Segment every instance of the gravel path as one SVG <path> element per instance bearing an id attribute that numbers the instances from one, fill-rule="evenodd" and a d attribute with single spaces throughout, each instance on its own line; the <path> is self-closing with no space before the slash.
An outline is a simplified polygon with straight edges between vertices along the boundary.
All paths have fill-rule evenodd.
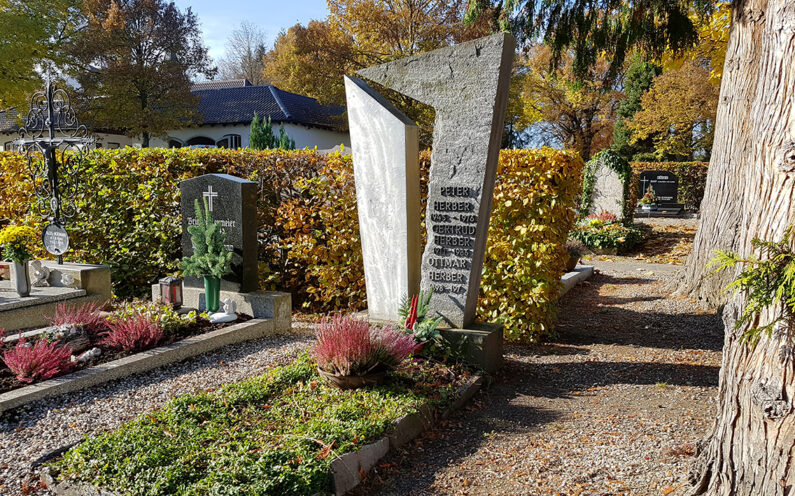
<path id="1" fill-rule="evenodd" d="M 672 275 L 673 266 L 624 261 L 620 263 L 596 262 L 600 273 L 570 292 L 561 303 L 558 341 L 542 346 L 507 346 L 505 365 L 491 388 L 475 398 L 475 403 L 405 449 L 386 459 L 354 495 L 634 495 L 684 495 L 686 477 L 697 443 L 703 437 L 714 416 L 723 328 L 718 316 L 688 300 L 667 297 L 664 281 Z"/>
<path id="2" fill-rule="evenodd" d="M 114 429 L 144 412 L 160 407 L 168 400 L 179 395 L 214 389 L 226 384 L 240 381 L 263 373 L 273 366 L 285 363 L 296 354 L 309 346 L 311 339 L 297 335 L 278 335 L 231 346 L 178 363 L 87 389 L 81 392 L 38 401 L 0 415 L 0 495 L 34 494 L 41 495 L 53 493 L 39 488 L 36 471 L 30 467 L 38 458 L 56 449 L 79 441 L 85 436 Z M 293 323 L 294 331 L 305 332 L 308 325 Z"/>

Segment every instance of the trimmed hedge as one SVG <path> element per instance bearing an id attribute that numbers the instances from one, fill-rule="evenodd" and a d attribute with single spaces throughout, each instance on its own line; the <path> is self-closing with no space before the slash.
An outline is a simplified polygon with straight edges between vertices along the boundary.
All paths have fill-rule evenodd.
<path id="1" fill-rule="evenodd" d="M 633 172 L 631 191 L 635 205 L 637 204 L 639 179 L 642 172 L 656 170 L 673 172 L 679 179 L 678 202 L 684 204 L 686 210 L 694 212 L 699 211 L 705 188 L 709 162 L 630 162 Z"/>
<path id="2" fill-rule="evenodd" d="M 147 295 L 149 285 L 166 274 L 177 270 L 180 254 L 179 181 L 206 173 L 228 173 L 259 182 L 258 214 L 261 227 L 259 234 L 260 281 L 264 289 L 279 289 L 293 293 L 294 303 L 312 311 L 365 308 L 366 300 L 351 159 L 337 154 L 323 156 L 311 151 L 196 149 L 129 149 L 96 151 L 87 155 L 77 198 L 78 215 L 68 224 L 74 250 L 65 257 L 70 261 L 108 264 L 113 268 L 114 292 L 120 298 Z M 581 188 L 583 162 L 575 153 L 550 149 L 501 151 L 500 161 L 478 313 L 485 320 L 503 319 L 509 340 L 537 341 L 551 332 L 561 276 L 568 256 L 563 246 L 575 218 L 575 200 Z M 0 226 L 14 220 L 40 229 L 42 222 L 31 201 L 31 188 L 23 156 L 2 152 L 0 162 Z M 430 152 L 421 154 L 423 192 L 426 191 Z"/>

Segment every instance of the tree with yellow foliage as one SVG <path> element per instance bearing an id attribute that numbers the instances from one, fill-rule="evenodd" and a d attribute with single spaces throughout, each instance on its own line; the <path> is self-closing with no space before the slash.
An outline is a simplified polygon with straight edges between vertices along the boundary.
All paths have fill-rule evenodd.
<path id="1" fill-rule="evenodd" d="M 718 88 L 710 83 L 710 71 L 706 62 L 687 61 L 679 69 L 670 70 L 655 78 L 654 84 L 641 98 L 641 110 L 634 115 L 628 126 L 633 133 L 631 142 L 634 143 L 651 138 L 654 144 L 654 154 L 658 160 L 690 161 L 695 159 L 708 160 L 711 153 L 718 99 Z"/>

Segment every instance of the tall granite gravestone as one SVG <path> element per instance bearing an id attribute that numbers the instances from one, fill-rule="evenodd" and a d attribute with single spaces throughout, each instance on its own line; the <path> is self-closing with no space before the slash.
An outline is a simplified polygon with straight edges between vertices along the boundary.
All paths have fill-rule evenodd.
<path id="1" fill-rule="evenodd" d="M 502 33 L 391 62 L 359 71 L 360 75 L 433 107 L 436 112 L 434 128 L 426 222 L 427 242 L 421 263 L 421 288 L 434 290 L 428 317 L 442 316 L 450 326 L 461 328 L 469 326 L 474 320 L 491 211 L 498 156 L 502 137 L 515 44 L 515 40 L 511 35 Z M 356 167 L 356 149 L 354 145 L 354 167 Z"/>
<path id="2" fill-rule="evenodd" d="M 196 224 L 195 209 L 195 200 L 202 201 L 206 200 L 214 220 L 221 223 L 222 230 L 226 235 L 227 250 L 233 251 L 232 272 L 221 280 L 221 289 L 226 291 L 245 292 L 255 291 L 258 287 L 257 254 L 257 183 L 225 174 L 209 174 L 189 179 L 181 182 L 182 242 L 183 256 L 190 256 L 193 251 L 188 226 Z M 185 287 L 204 288 L 203 280 L 193 277 L 186 277 L 184 283 Z"/>
<path id="3" fill-rule="evenodd" d="M 399 319 L 398 309 L 403 296 L 418 294 L 419 284 L 421 246 L 420 233 L 419 159 L 418 126 L 360 79 L 346 77 L 345 81 L 356 190 L 369 316 L 375 320 L 395 321 Z"/>

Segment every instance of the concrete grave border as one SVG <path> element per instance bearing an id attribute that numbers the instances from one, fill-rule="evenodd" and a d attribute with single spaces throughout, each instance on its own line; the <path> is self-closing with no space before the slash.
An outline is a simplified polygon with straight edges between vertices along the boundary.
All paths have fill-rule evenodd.
<path id="1" fill-rule="evenodd" d="M 419 408 L 419 412 L 402 416 L 394 422 L 394 432 L 375 442 L 362 446 L 359 450 L 342 455 L 333 460 L 330 467 L 334 478 L 335 496 L 343 496 L 362 482 L 361 474 L 367 472 L 392 450 L 403 446 L 433 426 L 435 421 L 435 411 L 428 403 Z M 69 481 L 56 482 L 49 468 L 44 466 L 41 473 L 41 480 L 49 490 L 60 496 L 119 496 L 117 493 L 99 488 L 89 484 Z M 456 392 L 456 400 L 440 414 L 440 418 L 444 419 L 467 403 L 483 386 L 485 379 L 483 375 L 472 375 Z"/>
<path id="2" fill-rule="evenodd" d="M 273 319 L 254 319 L 207 333 L 186 338 L 176 342 L 88 368 L 0 394 L 0 413 L 7 411 L 37 400 L 77 391 L 93 386 L 184 360 L 229 345 L 260 338 L 278 332 L 287 332 L 291 329 L 276 325 Z"/>

